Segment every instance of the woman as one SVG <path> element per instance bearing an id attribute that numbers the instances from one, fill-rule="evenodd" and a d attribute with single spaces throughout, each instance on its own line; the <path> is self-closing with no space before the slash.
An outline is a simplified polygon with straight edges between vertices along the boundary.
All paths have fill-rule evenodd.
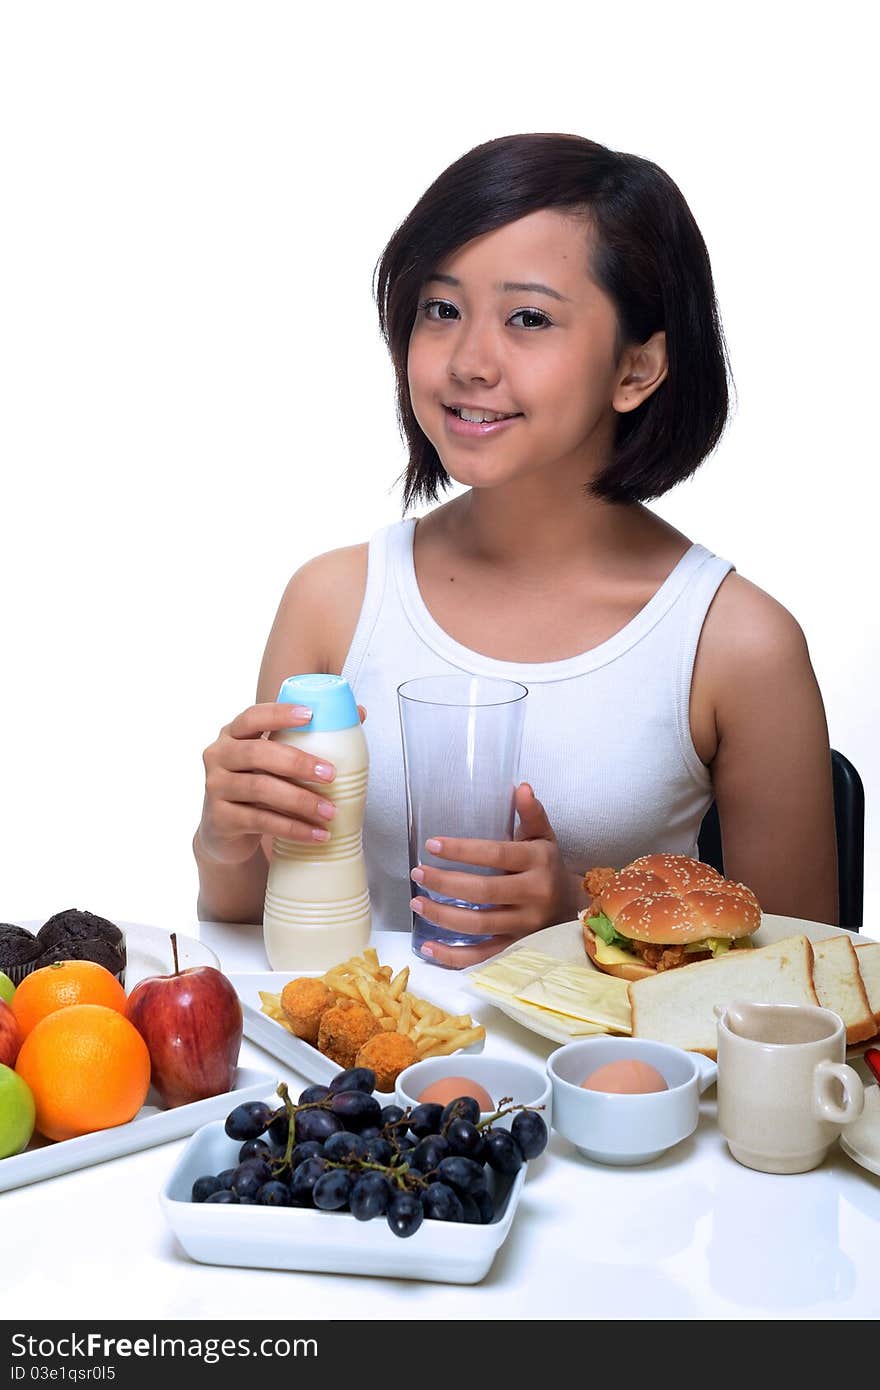
<path id="1" fill-rule="evenodd" d="M 200 875 L 200 917 L 260 921 L 271 838 L 326 838 L 333 805 L 300 783 L 333 777 L 313 759 L 262 736 L 297 721 L 273 700 L 285 675 L 322 670 L 344 675 L 370 713 L 371 780 L 364 839 L 374 912 L 382 927 L 408 929 L 410 896 L 396 686 L 404 679 L 451 670 L 513 677 L 530 688 L 521 762 L 530 779 L 517 788 L 518 837 L 509 843 L 441 839 L 440 857 L 505 871 L 486 879 L 418 866 L 412 880 L 426 890 L 499 905 L 478 915 L 416 894 L 413 907 L 439 926 L 497 935 L 489 946 L 432 948 L 440 964 L 465 966 L 542 927 L 572 918 L 585 901 L 580 882 L 584 869 L 662 850 L 695 855 L 701 819 L 714 797 L 721 821 L 726 873 L 752 886 L 765 911 L 837 922 L 836 855 L 829 746 L 823 707 L 802 630 L 783 606 L 643 506 L 694 472 L 722 435 L 728 408 L 726 359 L 706 246 L 679 189 L 657 165 L 568 134 L 525 134 L 478 145 L 442 173 L 396 230 L 377 267 L 380 322 L 396 369 L 398 416 L 409 447 L 403 505 L 433 501 L 452 478 L 468 491 L 422 515 L 382 529 L 370 542 L 317 556 L 288 583 L 266 646 L 255 705 L 232 721 L 205 752 L 206 796 L 194 847 Z M 473 422 L 487 415 L 510 417 L 490 428 Z"/>

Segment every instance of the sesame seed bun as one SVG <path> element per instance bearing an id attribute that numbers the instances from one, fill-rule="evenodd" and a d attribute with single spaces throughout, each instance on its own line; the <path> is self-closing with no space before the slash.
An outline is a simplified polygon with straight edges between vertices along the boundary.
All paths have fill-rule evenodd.
<path id="1" fill-rule="evenodd" d="M 761 923 L 761 908 L 753 892 L 746 886 L 725 878 L 710 866 L 684 856 L 659 854 L 642 857 L 627 866 L 606 882 L 598 896 L 594 896 L 590 910 L 582 914 L 585 949 L 598 968 L 626 979 L 638 979 L 657 972 L 637 954 L 634 965 L 604 964 L 597 959 L 595 936 L 585 919 L 600 912 L 610 920 L 618 934 L 634 942 L 667 947 L 682 947 L 711 937 L 737 939 L 751 935 Z M 686 959 L 691 963 L 700 957 L 692 951 Z"/>
<path id="2" fill-rule="evenodd" d="M 727 882 L 713 866 L 683 855 L 665 854 L 655 854 L 642 857 L 632 862 L 623 872 L 635 872 L 649 873 L 662 879 L 667 888 L 677 892 L 684 892 L 705 884 Z"/>

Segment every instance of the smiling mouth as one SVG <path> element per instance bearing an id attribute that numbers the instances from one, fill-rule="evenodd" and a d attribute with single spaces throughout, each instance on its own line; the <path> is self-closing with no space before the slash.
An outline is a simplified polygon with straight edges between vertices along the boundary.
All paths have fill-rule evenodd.
<path id="1" fill-rule="evenodd" d="M 522 418 L 522 412 L 507 414 L 501 414 L 484 423 L 499 423 L 509 419 Z M 459 419 L 462 419 L 461 409 L 444 405 L 444 409 Z M 467 420 L 465 423 L 479 423 L 479 422 Z"/>

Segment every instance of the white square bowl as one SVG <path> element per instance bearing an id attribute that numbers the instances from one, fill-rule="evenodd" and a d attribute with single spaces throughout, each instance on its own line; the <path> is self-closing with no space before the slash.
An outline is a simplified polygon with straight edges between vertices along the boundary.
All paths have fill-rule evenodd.
<path id="1" fill-rule="evenodd" d="M 510 1229 L 526 1176 L 526 1164 L 511 1181 L 487 1169 L 499 1209 L 493 1222 L 482 1226 L 425 1219 L 413 1236 L 402 1238 L 393 1234 L 383 1217 L 361 1222 L 348 1212 L 191 1202 L 192 1183 L 201 1175 L 216 1174 L 236 1164 L 241 1142 L 229 1139 L 220 1120 L 199 1129 L 190 1139 L 171 1172 L 159 1198 L 167 1222 L 187 1254 L 200 1263 L 394 1277 L 473 1285 L 484 1278 Z"/>

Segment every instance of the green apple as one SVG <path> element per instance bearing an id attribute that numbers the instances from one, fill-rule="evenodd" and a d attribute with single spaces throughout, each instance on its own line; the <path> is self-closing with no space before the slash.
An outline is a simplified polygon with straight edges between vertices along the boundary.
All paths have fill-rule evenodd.
<path id="1" fill-rule="evenodd" d="M 35 1107 L 32 1093 L 23 1079 L 7 1066 L 0 1064 L 0 1159 L 23 1152 L 33 1133 L 35 1120 Z"/>
<path id="2" fill-rule="evenodd" d="M 15 991 L 16 987 L 8 976 L 0 970 L 0 998 L 9 1004 Z"/>

